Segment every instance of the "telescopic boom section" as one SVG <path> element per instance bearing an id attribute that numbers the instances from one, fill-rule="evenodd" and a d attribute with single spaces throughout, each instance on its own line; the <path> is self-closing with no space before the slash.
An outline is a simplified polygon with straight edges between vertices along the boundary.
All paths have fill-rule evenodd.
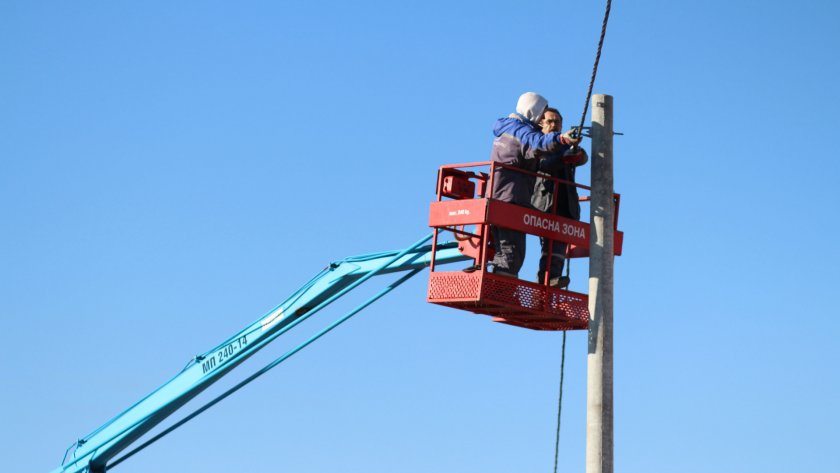
<path id="1" fill-rule="evenodd" d="M 468 260 L 457 248 L 457 243 L 437 244 L 433 258 L 433 247 L 425 244 L 431 235 L 405 250 L 370 254 L 347 258 L 331 264 L 277 307 L 247 327 L 204 354 L 196 356 L 188 366 L 166 383 L 76 443 L 74 450 L 53 473 L 100 473 L 106 471 L 108 462 L 188 402 L 269 343 L 324 307 L 374 275 L 418 270 L 430 265 L 432 258 L 438 264 Z"/>

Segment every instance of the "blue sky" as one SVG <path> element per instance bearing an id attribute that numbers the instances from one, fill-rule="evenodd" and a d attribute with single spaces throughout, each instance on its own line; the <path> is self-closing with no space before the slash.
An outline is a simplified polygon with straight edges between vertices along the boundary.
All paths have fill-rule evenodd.
<path id="1" fill-rule="evenodd" d="M 4 329 L 0 439 L 7 471 L 49 471 L 57 466 L 66 447 L 165 381 L 188 361 L 267 312 L 328 263 L 350 255 L 403 248 L 423 236 L 438 165 L 488 159 L 493 120 L 510 113 L 520 92 L 537 90 L 574 122 L 580 117 L 603 11 L 603 2 L 317 2 L 3 2 L 0 7 L 0 308 Z M 615 96 L 615 180 L 622 199 L 620 228 L 626 232 L 624 255 L 615 261 L 615 454 L 617 471 L 745 472 L 836 471 L 840 466 L 833 452 L 838 412 L 836 273 L 838 155 L 833 140 L 839 128 L 837 3 L 636 1 L 614 3 L 595 91 Z M 424 303 L 425 277 L 419 276 L 307 350 L 115 470 L 120 471 L 474 472 L 551 471 L 561 335 L 517 329 Z M 583 471 L 585 431 L 586 334 L 569 333 L 560 470 Z M 242 368 L 247 374 L 285 351 L 291 342 L 279 342 Z M 360 295 L 301 328 L 314 330 L 342 314 Z M 586 290 L 586 264 L 574 263 L 572 288 Z M 531 240 L 526 275 L 534 271 L 536 245 Z"/>

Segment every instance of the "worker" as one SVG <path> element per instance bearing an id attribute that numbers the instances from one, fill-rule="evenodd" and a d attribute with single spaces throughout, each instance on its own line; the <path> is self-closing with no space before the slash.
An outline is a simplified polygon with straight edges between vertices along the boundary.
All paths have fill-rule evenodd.
<path id="1" fill-rule="evenodd" d="M 496 121 L 493 132 L 495 136 L 490 159 L 497 164 L 502 164 L 533 172 L 537 171 L 541 153 L 559 150 L 564 146 L 575 145 L 581 140 L 570 132 L 563 134 L 554 131 L 545 134 L 538 126 L 548 105 L 547 99 L 530 91 L 519 96 L 515 113 Z M 495 255 L 492 264 L 494 273 L 506 276 L 517 277 L 523 263 L 525 255 L 526 234 L 502 227 L 490 226 L 495 248 Z M 496 167 L 493 176 L 492 199 L 532 208 L 531 200 L 536 177 L 511 169 Z"/>
<path id="2" fill-rule="evenodd" d="M 576 167 L 583 165 L 588 161 L 588 156 L 581 147 L 562 145 L 543 155 L 539 161 L 539 173 L 574 183 Z M 541 236 L 541 255 L 536 282 L 543 283 L 550 253 L 549 285 L 553 287 L 567 287 L 570 281 L 568 277 L 562 275 L 566 253 L 566 243 L 558 241 L 551 241 Z M 577 187 L 571 184 L 558 183 L 556 209 L 556 215 L 576 220 L 580 219 L 580 207 Z M 548 178 L 537 177 L 531 203 L 538 210 L 545 212 L 552 212 L 555 182 Z M 557 109 L 548 107 L 545 111 L 540 126 L 545 135 L 562 131 L 562 116 Z"/>

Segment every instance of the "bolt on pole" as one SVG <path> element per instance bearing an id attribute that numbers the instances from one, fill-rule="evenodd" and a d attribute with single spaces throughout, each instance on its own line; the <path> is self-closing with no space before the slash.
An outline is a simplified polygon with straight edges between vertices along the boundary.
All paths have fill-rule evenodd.
<path id="1" fill-rule="evenodd" d="M 589 319 L 587 407 L 586 473 L 614 473 L 613 408 L 613 288 L 614 232 L 613 139 L 613 96 L 596 93 L 592 98 L 592 122 L 591 130 L 592 144 L 590 214 L 591 229 L 590 238 Z"/>

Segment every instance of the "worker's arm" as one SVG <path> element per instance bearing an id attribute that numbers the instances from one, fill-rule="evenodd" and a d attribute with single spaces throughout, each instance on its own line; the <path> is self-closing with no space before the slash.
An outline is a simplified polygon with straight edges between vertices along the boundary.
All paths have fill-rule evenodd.
<path id="1" fill-rule="evenodd" d="M 525 159 L 536 159 L 540 157 L 541 153 L 549 152 L 554 153 L 563 151 L 561 147 L 572 145 L 579 143 L 579 138 L 575 138 L 571 135 L 571 131 L 562 134 L 558 132 L 554 132 L 546 134 L 539 130 L 525 124 L 520 125 L 509 132 L 518 140 L 522 149 L 522 153 Z"/>

